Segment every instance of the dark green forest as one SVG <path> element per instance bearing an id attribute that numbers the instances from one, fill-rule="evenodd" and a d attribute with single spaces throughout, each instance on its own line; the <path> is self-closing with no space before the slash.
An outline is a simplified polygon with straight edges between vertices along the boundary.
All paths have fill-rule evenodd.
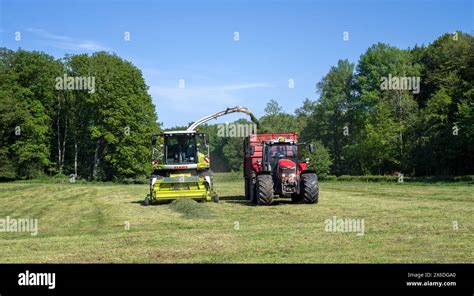
<path id="1" fill-rule="evenodd" d="M 98 52 L 91 55 L 84 54 L 65 57 L 59 60 L 40 52 L 30 52 L 22 50 L 12 51 L 4 48 L 0 50 L 0 62 L 1 66 L 0 79 L 0 177 L 4 179 L 33 178 L 42 175 L 72 174 L 78 178 L 104 180 L 112 180 L 145 175 L 149 172 L 150 138 L 152 133 L 159 130 L 155 109 L 140 70 L 130 63 L 114 55 L 103 52 Z M 57 77 L 95 77 L 95 91 L 71 89 L 57 89 Z"/>
<path id="2" fill-rule="evenodd" d="M 474 173 L 474 39 L 472 35 L 459 32 L 453 34 L 445 34 L 427 46 L 415 46 L 409 49 L 400 49 L 383 43 L 373 44 L 361 57 L 356 65 L 344 59 L 337 62 L 315 87 L 320 97 L 317 101 L 305 100 L 303 105 L 292 114 L 285 113 L 277 100 L 270 100 L 260 121 L 263 131 L 297 131 L 303 141 L 312 142 L 316 145 L 316 155 L 310 157 L 314 168 L 322 175 L 380 175 L 402 173 L 409 176 L 448 175 L 465 175 Z M 218 169 L 231 170 L 240 170 L 242 156 L 242 138 L 218 138 L 212 142 L 213 154 L 226 165 Z M 398 77 L 419 77 L 419 88 L 410 90 L 382 89 L 383 77 Z M 215 128 L 208 127 L 210 134 L 215 134 Z"/>
<path id="3" fill-rule="evenodd" d="M 314 143 L 316 148 L 314 156 L 302 150 L 302 157 L 310 157 L 312 166 L 322 175 L 389 175 L 400 173 L 409 176 L 461 175 L 474 174 L 474 39 L 472 35 L 459 32 L 444 35 L 427 45 L 415 45 L 411 48 L 401 49 L 382 43 L 374 44 L 363 53 L 356 64 L 340 59 L 314 87 L 320 99 L 313 101 L 308 99 L 291 114 L 283 111 L 276 98 L 269 100 L 264 115 L 260 118 L 261 132 L 297 131 L 302 141 Z M 68 55 L 58 60 L 42 52 L 14 51 L 4 48 L 0 52 L 0 179 L 34 178 L 41 175 L 72 174 L 82 179 L 113 180 L 145 177 L 150 169 L 150 135 L 161 130 L 157 116 L 160 112 L 160 106 L 154 106 L 141 72 L 132 64 L 115 55 L 104 52 L 87 55 Z M 241 170 L 243 138 L 217 137 L 217 125 L 206 125 L 200 129 L 210 135 L 212 166 L 215 171 Z M 83 91 L 57 89 L 57 77 L 95 77 L 95 90 Z M 236 123 L 251 123 L 243 118 Z"/>

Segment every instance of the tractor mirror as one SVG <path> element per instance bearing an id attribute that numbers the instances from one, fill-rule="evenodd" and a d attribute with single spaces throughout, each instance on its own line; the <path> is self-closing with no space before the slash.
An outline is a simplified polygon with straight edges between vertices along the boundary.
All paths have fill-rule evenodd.
<path id="1" fill-rule="evenodd" d="M 314 153 L 314 144 L 310 143 L 308 148 L 309 148 L 310 153 Z"/>
<path id="2" fill-rule="evenodd" d="M 152 138 L 152 142 L 151 140 L 152 144 L 152 145 L 156 145 L 156 141 L 157 142 L 156 136 L 153 135 Z"/>

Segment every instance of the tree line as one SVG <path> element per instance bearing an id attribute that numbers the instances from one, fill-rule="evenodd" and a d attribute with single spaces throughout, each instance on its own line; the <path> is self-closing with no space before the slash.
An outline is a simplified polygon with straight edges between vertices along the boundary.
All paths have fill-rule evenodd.
<path id="1" fill-rule="evenodd" d="M 427 46 L 422 45 L 407 49 L 401 49 L 382 43 L 375 44 L 362 54 L 357 64 L 344 60 L 339 60 L 315 87 L 320 99 L 313 101 L 308 99 L 292 114 L 285 112 L 276 100 L 270 100 L 261 121 L 262 131 L 297 131 L 302 141 L 316 143 L 316 154 L 309 157 L 319 174 L 348 175 L 367 175 L 402 174 L 409 176 L 448 175 L 459 175 L 474 174 L 474 39 L 472 35 L 457 32 L 453 34 L 445 34 Z M 214 167 L 219 170 L 241 170 L 242 148 L 242 138 L 217 138 L 213 143 L 213 154 L 226 166 Z M 302 150 L 304 157 L 308 156 L 307 151 Z M 240 123 L 249 123 L 242 119 Z M 213 128 L 208 128 L 213 135 Z"/>
<path id="2" fill-rule="evenodd" d="M 305 148 L 301 150 L 301 158 L 310 157 L 312 164 L 320 175 L 378 175 L 402 173 L 413 176 L 474 174 L 474 41 L 472 35 L 458 32 L 443 35 L 430 44 L 401 49 L 382 43 L 374 44 L 363 53 L 356 64 L 341 59 L 314 87 L 320 98 L 314 101 L 307 99 L 292 113 L 284 112 L 277 100 L 270 100 L 260 121 L 260 132 L 297 131 L 301 141 L 315 143 L 316 154 L 311 156 Z M 33 178 L 43 174 L 51 175 L 62 174 L 90 180 L 108 180 L 143 177 L 150 172 L 150 137 L 161 130 L 153 103 L 140 70 L 130 63 L 113 54 L 102 52 L 91 54 L 67 55 L 63 58 L 56 59 L 42 52 L 0 48 L 0 179 Z M 215 171 L 241 171 L 243 154 L 243 137 L 218 137 L 218 125 L 206 125 L 199 128 L 210 135 L 211 165 Z M 234 123 L 251 124 L 245 118 Z"/>
<path id="3" fill-rule="evenodd" d="M 74 178 L 82 178 L 92 180 L 111 180 L 145 175 L 149 172 L 150 135 L 159 131 L 155 109 L 140 70 L 130 63 L 113 54 L 99 52 L 92 54 L 67 55 L 60 60 L 41 52 L 20 50 L 14 51 L 2 47 L 0 56 L 0 179 L 11 179 L 34 178 L 43 174 L 52 175 L 65 174 Z"/>

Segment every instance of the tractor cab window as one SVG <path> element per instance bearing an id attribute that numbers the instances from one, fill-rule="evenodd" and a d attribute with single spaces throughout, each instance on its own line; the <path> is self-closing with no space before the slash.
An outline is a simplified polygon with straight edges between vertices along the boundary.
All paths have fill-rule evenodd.
<path id="1" fill-rule="evenodd" d="M 197 163 L 196 150 L 196 141 L 194 136 L 186 135 L 175 135 L 166 137 L 166 147 L 165 160 L 167 164 L 186 164 Z"/>
<path id="2" fill-rule="evenodd" d="M 294 145 L 288 144 L 284 143 L 286 144 L 276 144 L 267 146 L 266 156 L 268 161 L 272 167 L 273 168 L 277 164 L 279 159 L 289 159 L 295 161 L 296 164 L 297 160 L 297 153 L 296 146 Z"/>

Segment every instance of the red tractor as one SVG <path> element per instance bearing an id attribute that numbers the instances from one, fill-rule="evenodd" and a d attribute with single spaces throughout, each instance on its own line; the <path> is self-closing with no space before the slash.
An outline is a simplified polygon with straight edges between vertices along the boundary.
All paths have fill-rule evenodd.
<path id="1" fill-rule="evenodd" d="M 291 197 L 292 201 L 296 203 L 317 203 L 319 196 L 319 189 L 317 175 L 313 170 L 308 169 L 309 158 L 304 162 L 299 161 L 297 135 L 294 133 L 283 133 L 253 134 L 246 138 L 244 142 L 244 164 L 245 194 L 247 199 L 260 205 L 270 205 L 273 201 L 275 195 L 282 197 Z M 314 146 L 311 143 L 307 146 L 312 154 L 314 151 Z"/>

